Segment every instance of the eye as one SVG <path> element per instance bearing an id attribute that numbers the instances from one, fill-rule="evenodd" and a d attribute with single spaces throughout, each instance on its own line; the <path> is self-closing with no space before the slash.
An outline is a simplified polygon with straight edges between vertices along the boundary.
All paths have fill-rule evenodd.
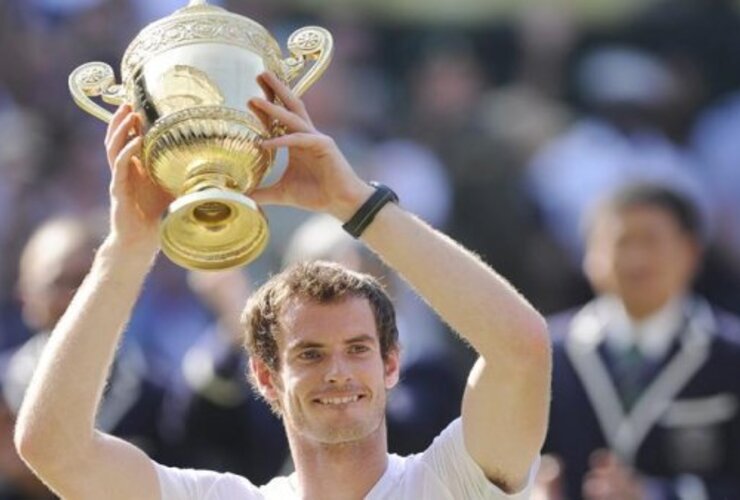
<path id="1" fill-rule="evenodd" d="M 362 344 L 354 344 L 349 347 L 349 352 L 353 354 L 359 354 L 364 353 L 370 351 L 370 347 L 366 345 Z"/>
<path id="2" fill-rule="evenodd" d="M 298 358 L 305 361 L 311 361 L 320 359 L 321 355 L 320 351 L 317 349 L 309 349 L 305 350 L 298 354 Z"/>

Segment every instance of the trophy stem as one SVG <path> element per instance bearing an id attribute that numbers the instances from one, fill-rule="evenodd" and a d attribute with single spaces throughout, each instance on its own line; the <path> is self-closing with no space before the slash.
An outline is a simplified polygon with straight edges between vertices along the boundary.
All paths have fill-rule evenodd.
<path id="1" fill-rule="evenodd" d="M 208 190 L 228 191 L 236 185 L 232 178 L 226 174 L 204 174 L 191 179 L 187 186 L 184 190 L 183 195 L 192 194 Z M 192 215 L 195 220 L 203 224 L 219 224 L 231 218 L 232 210 L 229 205 L 218 201 L 206 201 L 197 205 L 194 209 Z"/>
<path id="2" fill-rule="evenodd" d="M 190 0 L 188 7 L 198 6 L 207 4 L 207 0 Z"/>

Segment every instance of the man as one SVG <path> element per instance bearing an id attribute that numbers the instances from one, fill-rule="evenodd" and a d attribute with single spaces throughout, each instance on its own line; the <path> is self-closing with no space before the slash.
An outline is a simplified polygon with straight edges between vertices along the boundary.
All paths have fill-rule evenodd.
<path id="1" fill-rule="evenodd" d="M 649 184 L 635 184 L 620 189 L 601 205 L 590 222 L 584 268 L 598 296 L 578 311 L 554 318 L 550 325 L 555 337 L 552 414 L 545 450 L 560 457 L 565 499 L 687 499 L 740 498 L 740 346 L 738 339 L 740 321 L 712 307 L 689 291 L 700 262 L 702 231 L 698 212 L 686 198 L 667 188 Z"/>
<path id="2" fill-rule="evenodd" d="M 443 334 L 444 326 L 436 315 L 394 274 L 357 240 L 341 228 L 331 216 L 321 214 L 311 217 L 298 227 L 286 248 L 283 263 L 284 267 L 305 261 L 327 260 L 339 263 L 350 269 L 371 275 L 384 284 L 385 292 L 394 298 L 395 324 L 398 331 L 398 342 L 401 346 L 399 381 L 388 398 L 386 409 L 386 423 L 389 452 L 401 455 L 408 455 L 424 451 L 448 424 L 458 416 L 465 386 L 466 364 L 459 357 L 465 346 L 461 343 L 452 343 L 449 335 Z M 394 166 L 403 164 L 395 161 Z"/>
<path id="3" fill-rule="evenodd" d="M 258 351 L 251 354 L 251 371 L 260 392 L 282 415 L 297 473 L 260 489 L 235 476 L 170 469 L 156 464 L 137 448 L 94 430 L 93 417 L 116 344 L 158 248 L 157 224 L 169 198 L 148 180 L 140 161 L 141 136 L 128 140 L 130 133 L 140 130 L 138 119 L 129 106 L 123 106 L 112 119 L 106 142 L 112 171 L 111 232 L 99 251 L 91 271 L 55 331 L 24 403 L 15 439 L 22 456 L 57 493 L 66 498 L 228 498 L 298 498 L 312 499 L 401 498 L 494 498 L 526 496 L 545 432 L 549 393 L 550 347 L 543 319 L 518 293 L 473 255 L 392 203 L 385 204 L 361 234 L 362 240 L 414 286 L 425 299 L 481 354 L 471 373 L 462 409 L 462 420 L 454 422 L 423 455 L 403 459 L 387 456 L 384 416 L 385 393 L 398 381 L 398 347 L 393 343 L 381 344 L 381 332 L 371 302 L 358 293 L 311 298 L 311 289 L 286 297 L 268 292 L 282 288 L 273 281 L 248 306 L 247 338 L 274 342 L 273 358 L 261 359 Z M 249 107 L 267 124 L 277 120 L 288 130 L 285 136 L 263 140 L 264 148 L 288 147 L 290 159 L 286 172 L 275 185 L 251 193 L 257 202 L 284 204 L 331 214 L 340 221 L 349 221 L 374 193 L 373 188 L 359 179 L 329 137 L 317 133 L 303 105 L 273 74 L 263 74 L 258 78 L 267 96 L 278 98 L 286 107 L 256 97 Z M 343 281 L 364 281 L 377 301 L 385 300 L 378 286 L 368 279 L 331 266 L 319 265 L 305 277 L 323 275 Z M 258 316 L 268 319 L 274 314 L 269 331 L 255 330 Z M 273 302 L 273 310 L 260 309 L 261 299 Z"/>

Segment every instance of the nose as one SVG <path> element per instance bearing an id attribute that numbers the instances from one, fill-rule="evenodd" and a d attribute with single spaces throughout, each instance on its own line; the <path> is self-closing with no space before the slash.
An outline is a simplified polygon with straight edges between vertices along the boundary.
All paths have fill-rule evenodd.
<path id="1" fill-rule="evenodd" d="M 352 378 L 348 363 L 339 355 L 334 355 L 329 361 L 325 375 L 323 380 L 327 383 L 341 385 L 350 382 Z"/>

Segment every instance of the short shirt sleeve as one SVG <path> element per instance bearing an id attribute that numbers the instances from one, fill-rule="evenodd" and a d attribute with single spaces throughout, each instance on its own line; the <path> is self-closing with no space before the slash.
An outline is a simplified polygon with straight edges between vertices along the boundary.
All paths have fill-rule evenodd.
<path id="1" fill-rule="evenodd" d="M 522 500 L 529 499 L 540 461 L 539 457 L 532 463 L 526 485 L 519 493 L 507 494 L 488 479 L 483 471 L 470 455 L 464 443 L 462 420 L 458 418 L 450 424 L 420 457 L 427 467 L 431 468 L 448 489 L 453 498 L 460 498 L 482 500 L 504 499 L 511 500 Z"/>
<path id="2" fill-rule="evenodd" d="M 231 474 L 225 474 L 211 471 L 173 468 L 164 466 L 153 461 L 158 478 L 161 500 L 232 500 L 236 498 L 247 500 L 257 500 L 263 498 L 258 489 L 245 478 Z"/>

